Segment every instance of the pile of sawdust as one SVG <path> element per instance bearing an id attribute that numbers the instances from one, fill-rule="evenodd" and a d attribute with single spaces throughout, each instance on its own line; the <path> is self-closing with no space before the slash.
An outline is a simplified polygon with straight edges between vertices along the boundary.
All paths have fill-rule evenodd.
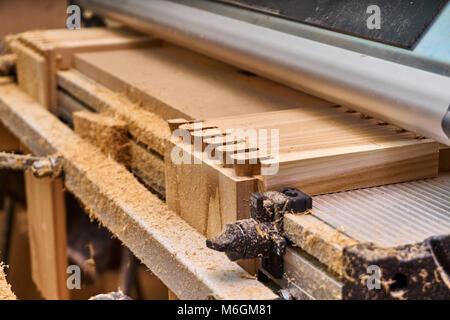
<path id="1" fill-rule="evenodd" d="M 5 275 L 3 271 L 3 265 L 0 265 L 0 300 L 15 300 L 17 299 L 11 289 L 11 286 L 7 283 Z"/>

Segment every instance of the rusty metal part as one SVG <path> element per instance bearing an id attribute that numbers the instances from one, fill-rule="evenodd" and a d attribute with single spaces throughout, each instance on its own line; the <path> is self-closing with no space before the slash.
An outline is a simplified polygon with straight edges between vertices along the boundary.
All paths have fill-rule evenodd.
<path id="1" fill-rule="evenodd" d="M 295 213 L 304 212 L 312 208 L 312 198 L 295 188 L 284 188 L 280 191 L 269 191 L 262 194 L 256 192 L 251 195 L 251 219 L 240 220 L 232 224 L 227 224 L 223 233 L 212 239 L 207 240 L 207 247 L 224 252 L 232 260 L 258 258 L 262 258 L 262 266 L 273 276 L 277 278 L 281 278 L 283 274 L 283 256 L 286 251 L 286 240 L 282 235 L 283 218 L 285 213 Z"/>
<path id="2" fill-rule="evenodd" d="M 286 240 L 279 233 L 274 223 L 268 222 L 262 222 L 260 223 L 253 219 L 244 219 L 232 224 L 227 224 L 223 233 L 212 239 L 208 239 L 206 242 L 207 247 L 218 251 L 225 252 L 228 257 L 233 261 L 241 259 L 247 259 L 269 257 L 273 254 L 280 256 L 285 255 L 286 245 Z"/>
<path id="3" fill-rule="evenodd" d="M 344 249 L 344 256 L 343 299 L 450 299 L 450 287 L 448 281 L 450 269 L 450 235 L 435 237 L 431 237 L 420 243 L 391 248 L 382 248 L 370 243 L 354 245 Z M 379 286 L 375 286 L 374 270 L 378 268 Z M 372 286 L 367 285 L 371 281 Z M 372 265 L 372 270 L 368 269 Z"/>
<path id="4" fill-rule="evenodd" d="M 31 170 L 34 176 L 39 178 L 44 177 L 51 177 L 53 178 L 58 177 L 61 175 L 63 168 L 63 157 L 58 157 L 51 156 L 35 161 L 31 167 Z"/>
<path id="5" fill-rule="evenodd" d="M 40 159 L 39 157 L 35 157 L 27 155 L 23 155 L 8 153 L 1 152 L 0 155 L 0 169 L 20 170 L 23 171 L 29 169 L 30 169 L 34 162 Z"/>
<path id="6" fill-rule="evenodd" d="M 251 195 L 251 217 L 256 220 L 262 222 L 276 222 L 280 230 L 282 230 L 282 220 L 285 213 L 301 213 L 311 209 L 312 207 L 312 198 L 306 194 L 295 188 L 286 187 L 279 191 L 268 191 L 263 194 L 256 192 Z"/>
<path id="7" fill-rule="evenodd" d="M 283 232 L 283 218 L 286 213 L 301 213 L 311 209 L 312 207 L 312 198 L 306 194 L 295 188 L 286 187 L 279 191 L 267 191 L 262 195 L 257 192 L 253 193 L 251 197 L 251 216 L 258 221 L 271 221 L 275 223 L 279 232 Z M 284 267 L 283 257 L 279 255 L 273 255 L 262 259 L 261 266 L 275 278 L 279 278 L 283 277 Z"/>
<path id="8" fill-rule="evenodd" d="M 53 178 L 58 177 L 61 175 L 63 168 L 63 158 L 58 156 L 41 157 L 37 157 L 26 155 L 15 154 L 9 153 L 0 153 L 0 169 L 6 169 L 23 171 L 27 170 L 31 170 L 34 176 L 38 178 L 47 177 L 51 177 Z"/>

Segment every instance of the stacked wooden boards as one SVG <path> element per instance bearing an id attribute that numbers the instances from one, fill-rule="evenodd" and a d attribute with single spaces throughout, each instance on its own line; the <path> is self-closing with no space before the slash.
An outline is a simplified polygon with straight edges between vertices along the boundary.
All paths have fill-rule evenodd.
<path id="1" fill-rule="evenodd" d="M 41 30 L 25 32 L 10 38 L 8 44 L 9 50 L 17 55 L 17 70 L 19 86 L 45 107 L 55 109 L 57 104 L 56 89 L 56 70 L 67 69 L 72 65 L 73 54 L 77 52 L 85 52 L 149 46 L 155 43 L 155 39 L 120 28 L 114 28 L 110 29 L 102 28 L 91 28 L 82 31 L 78 30 L 59 29 L 49 30 Z"/>
<path id="2" fill-rule="evenodd" d="M 70 93 L 82 92 L 85 85 L 69 85 L 88 79 L 104 92 L 112 93 L 119 92 L 133 103 L 155 118 L 166 119 L 183 117 L 189 119 L 242 115 L 252 112 L 270 112 L 305 106 L 330 106 L 330 103 L 290 89 L 208 58 L 169 44 L 156 47 L 132 50 L 117 50 L 109 52 L 95 52 L 76 54 L 74 58 L 74 68 L 78 71 L 61 72 L 58 77 L 60 86 Z M 193 181 L 180 177 L 179 183 L 186 185 L 187 190 L 191 190 L 189 197 L 180 194 L 175 197 L 182 200 L 183 206 L 177 206 L 177 200 L 172 197 L 167 199 L 170 207 L 203 234 L 210 235 L 221 231 L 224 224 L 248 216 L 248 195 L 255 187 L 255 179 L 250 177 L 238 178 L 232 176 L 225 178 L 221 197 L 227 197 L 227 201 L 222 201 L 221 208 L 215 207 L 208 223 L 204 224 L 204 215 L 193 212 L 203 212 L 209 206 L 208 184 L 201 184 L 194 192 L 191 188 Z M 143 130 L 135 129 L 130 131 L 133 138 L 153 153 L 164 155 L 168 149 L 170 133 L 167 126 L 162 130 L 160 125 L 147 125 L 139 119 L 130 119 L 130 112 L 119 112 L 122 116 L 129 119 L 128 123 L 138 124 Z M 188 203 L 197 204 L 203 208 L 199 211 L 191 206 L 187 213 L 182 207 Z M 161 146 L 161 132 L 165 133 L 166 145 Z M 198 166 L 190 167 L 199 174 L 195 180 L 201 182 Z M 242 216 L 236 216 L 236 207 L 243 207 Z M 166 188 L 172 188 L 169 180 L 174 180 L 170 177 L 164 181 Z M 235 179 L 242 181 L 242 185 L 235 187 Z M 117 62 L 126 60 L 133 62 L 125 65 Z M 143 170 L 141 166 L 134 171 L 147 171 L 152 168 Z M 230 215 L 214 214 L 228 211 Z M 77 86 L 76 91 L 69 88 Z"/>
<path id="3" fill-rule="evenodd" d="M 343 107 L 316 107 L 306 106 L 301 108 L 274 112 L 270 112 L 207 120 L 201 124 L 208 128 L 215 127 L 225 134 L 227 130 L 243 129 L 242 136 L 248 140 L 256 133 L 253 143 L 247 142 L 243 148 L 252 148 L 264 153 L 264 148 L 260 144 L 268 143 L 264 154 L 273 159 L 261 159 L 261 170 L 279 163 L 278 171 L 261 177 L 263 190 L 277 189 L 288 185 L 299 188 L 310 194 L 321 194 L 422 178 L 437 175 L 438 145 L 431 140 L 418 137 L 414 134 L 380 121 L 366 117 Z M 276 130 L 279 148 L 271 146 L 271 130 Z M 243 151 L 235 143 L 233 152 Z M 234 156 L 235 170 L 240 166 L 236 163 L 238 157 Z M 259 152 L 242 152 L 242 158 L 246 155 Z M 261 134 L 268 134 L 267 138 Z M 232 145 L 227 149 L 233 149 Z"/>
<path id="4" fill-rule="evenodd" d="M 417 138 L 414 134 L 372 119 L 362 119 L 360 114 L 346 112 L 345 108 L 319 107 L 305 107 L 296 109 L 201 121 L 204 133 L 212 132 L 214 127 L 220 132 L 224 133 L 229 129 L 244 129 L 244 136 L 233 138 L 227 148 L 233 159 L 232 169 L 215 156 L 223 150 L 222 145 L 217 146 L 213 158 L 207 148 L 215 143 L 214 139 L 208 138 L 199 143 L 203 150 L 193 146 L 191 142 L 197 138 L 202 139 L 201 129 L 189 133 L 197 137 L 185 143 L 175 140 L 172 143 L 188 154 L 187 159 L 194 159 L 178 165 L 169 160 L 172 155 L 171 149 L 166 152 L 166 170 L 167 202 L 184 217 L 190 217 L 191 221 L 201 230 L 208 230 L 209 235 L 217 234 L 226 222 L 233 218 L 248 217 L 248 202 L 251 192 L 279 189 L 288 186 L 298 188 L 311 195 L 334 192 L 424 178 L 437 175 L 439 151 L 437 143 L 428 139 Z M 258 140 L 255 148 L 245 135 L 250 129 L 276 129 L 279 133 L 279 152 L 277 157 L 265 159 L 258 152 Z M 277 171 L 269 175 L 260 175 L 258 170 L 275 165 L 279 166 Z M 237 159 L 253 159 L 257 161 L 252 165 L 247 162 L 238 163 Z M 269 139 L 267 154 L 273 156 Z M 179 127 L 192 129 L 192 123 Z M 227 140 L 219 137 L 219 141 Z"/>

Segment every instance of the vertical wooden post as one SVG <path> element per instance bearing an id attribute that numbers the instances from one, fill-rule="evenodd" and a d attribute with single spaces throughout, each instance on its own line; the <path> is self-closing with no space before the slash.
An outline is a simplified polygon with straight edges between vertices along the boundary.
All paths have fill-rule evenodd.
<path id="1" fill-rule="evenodd" d="M 27 204 L 28 223 L 30 243 L 31 258 L 32 278 L 44 298 L 49 299 L 69 299 L 69 292 L 66 284 L 67 254 L 66 217 L 65 204 L 63 188 L 63 184 L 61 179 L 40 178 L 35 178 L 31 172 L 26 172 L 25 177 Z"/>

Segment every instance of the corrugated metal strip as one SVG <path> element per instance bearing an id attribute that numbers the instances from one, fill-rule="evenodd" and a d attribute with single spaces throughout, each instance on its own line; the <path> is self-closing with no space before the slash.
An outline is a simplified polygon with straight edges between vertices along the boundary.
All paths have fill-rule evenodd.
<path id="1" fill-rule="evenodd" d="M 313 215 L 349 236 L 363 242 L 372 242 L 378 245 L 389 247 L 418 242 L 423 240 L 430 236 L 444 234 L 450 234 L 450 174 L 443 174 L 437 178 L 370 188 L 317 196 L 313 198 Z"/>

